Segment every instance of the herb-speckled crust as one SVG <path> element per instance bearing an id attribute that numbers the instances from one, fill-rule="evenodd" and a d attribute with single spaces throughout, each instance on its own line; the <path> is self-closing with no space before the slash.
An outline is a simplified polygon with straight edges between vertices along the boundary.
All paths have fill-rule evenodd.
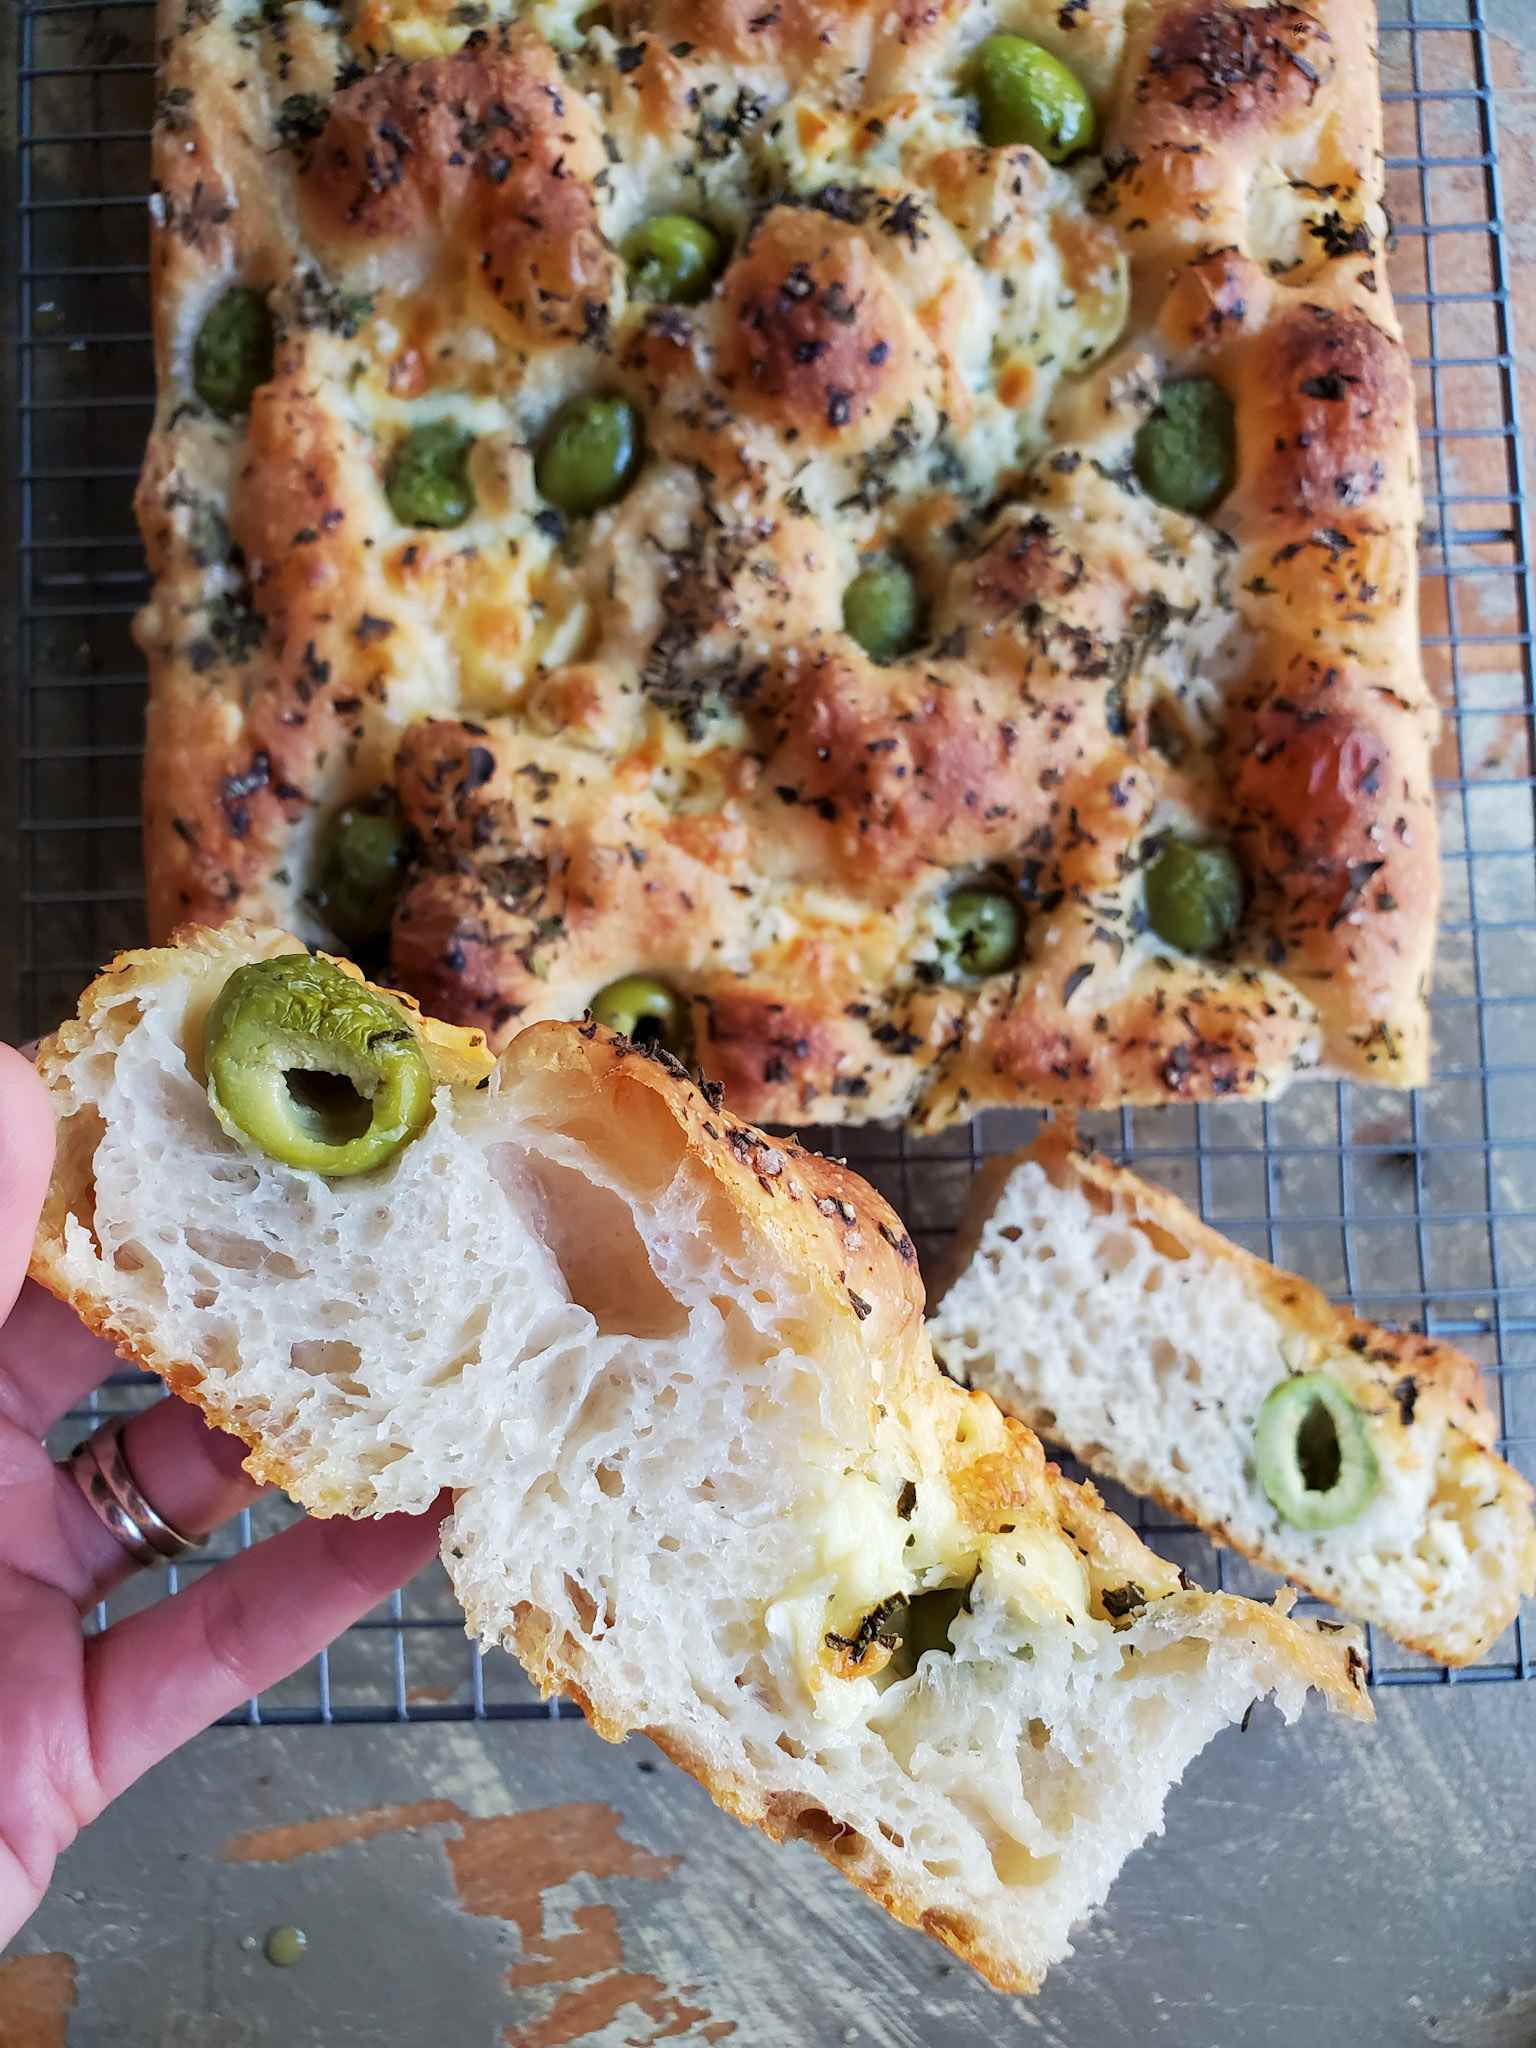
<path id="1" fill-rule="evenodd" d="M 138 502 L 156 585 L 138 627 L 153 673 L 145 811 L 154 927 L 254 914 L 329 937 L 309 890 L 317 834 L 341 804 L 392 789 L 411 832 L 409 872 L 387 947 L 390 976 L 498 1044 L 528 1021 L 577 1016 L 602 984 L 636 968 L 665 976 L 691 1003 L 697 1055 L 755 1120 L 954 1122 L 989 1104 L 1112 1105 L 1269 1094 L 1306 1072 L 1408 1086 L 1422 1079 L 1438 866 L 1429 758 L 1438 726 L 1416 649 L 1417 476 L 1411 374 L 1386 282 L 1370 0 L 1241 6 L 1230 0 L 991 0 L 991 5 L 629 0 L 582 33 L 566 0 L 538 0 L 514 26 L 500 1 L 352 0 L 331 12 L 164 0 L 154 265 L 161 399 Z M 1080 74 L 1099 113 L 1099 153 L 1057 170 L 1026 147 L 982 148 L 964 82 L 969 51 L 998 27 L 1036 36 Z M 1164 378 L 1215 375 L 1237 412 L 1237 482 L 1207 521 L 1162 509 L 1136 485 L 1130 448 Z M 647 460 L 622 502 L 569 528 L 536 493 L 532 449 L 560 401 L 587 390 L 627 394 L 644 418 Z M 1168 829 L 1229 837 L 1250 880 L 1250 904 L 1228 956 L 1174 957 L 1143 927 L 1141 871 Z M 210 303 L 235 280 L 266 288 L 279 331 L 275 373 L 243 420 L 217 420 L 190 390 L 190 344 Z M 474 432 L 475 513 L 451 532 L 402 527 L 382 490 L 391 451 L 410 424 L 448 413 Z M 634 223 L 661 209 L 708 217 L 731 250 L 711 297 L 688 309 L 632 303 L 617 248 Z M 945 893 L 981 880 L 1012 887 L 1028 913 L 1019 967 L 975 985 L 942 981 L 936 936 Z M 841 629 L 841 592 L 872 549 L 903 551 L 922 586 L 924 643 L 880 668 Z"/>

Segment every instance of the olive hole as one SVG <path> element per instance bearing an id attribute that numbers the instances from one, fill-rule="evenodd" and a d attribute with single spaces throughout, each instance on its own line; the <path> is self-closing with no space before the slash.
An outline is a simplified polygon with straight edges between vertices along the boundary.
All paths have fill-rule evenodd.
<path id="1" fill-rule="evenodd" d="M 896 1679 L 914 1676 L 919 1660 L 928 1650 L 953 1655 L 951 1628 L 962 1612 L 969 1612 L 969 1585 L 958 1587 L 944 1587 L 914 1594 L 896 1605 L 887 1619 L 887 1633 L 896 1637 L 896 1645 L 889 1668 Z"/>
<path id="2" fill-rule="evenodd" d="M 1338 1484 L 1342 1469 L 1342 1452 L 1335 1419 L 1324 1402 L 1314 1399 L 1299 1427 L 1296 1442 L 1298 1463 L 1307 1491 L 1315 1493 L 1328 1493 Z"/>
<path id="3" fill-rule="evenodd" d="M 340 1147 L 365 1134 L 372 1123 L 372 1105 L 346 1076 L 321 1070 L 294 1069 L 286 1071 L 285 1078 L 295 1120 L 308 1139 Z"/>

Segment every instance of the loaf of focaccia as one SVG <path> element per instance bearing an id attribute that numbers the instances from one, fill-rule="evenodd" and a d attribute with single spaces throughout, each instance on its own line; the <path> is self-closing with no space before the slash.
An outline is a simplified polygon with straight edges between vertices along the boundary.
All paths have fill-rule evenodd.
<path id="1" fill-rule="evenodd" d="M 1429 758 L 1438 723 L 1417 656 L 1414 390 L 1384 271 L 1381 135 L 1370 0 L 839 0 L 533 0 L 163 1 L 153 270 L 160 398 L 137 505 L 156 582 L 137 628 L 153 672 L 145 801 L 153 925 L 266 916 L 324 945 L 347 939 L 440 1015 L 505 1040 L 529 1021 L 571 1017 L 635 973 L 662 987 L 648 1021 L 758 1121 L 958 1120 L 989 1104 L 1098 1105 L 1270 1094 L 1300 1073 L 1421 1081 L 1438 869 Z M 977 71 L 996 36 L 1032 43 L 1078 111 L 1077 143 L 989 142 Z M 1200 511 L 1178 509 L 1139 451 L 1200 378 L 1231 416 L 1232 464 Z M 628 408 L 611 501 L 594 505 L 548 452 L 568 404 Z M 633 236 L 680 215 L 716 254 L 701 295 L 660 303 Z M 1172 845 L 1217 849 L 1219 916 L 1149 917 L 1149 876 Z M 873 632 L 856 584 L 885 567 L 900 585 Z M 407 493 L 431 459 L 453 473 Z"/>

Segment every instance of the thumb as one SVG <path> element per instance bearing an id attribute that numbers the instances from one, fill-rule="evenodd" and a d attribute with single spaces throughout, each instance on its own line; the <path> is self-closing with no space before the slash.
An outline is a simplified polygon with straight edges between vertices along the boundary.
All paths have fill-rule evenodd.
<path id="1" fill-rule="evenodd" d="M 0 1044 L 0 1323 L 8 1316 L 26 1272 L 36 1226 L 53 1161 L 54 1123 L 45 1088 L 25 1059 L 11 1048 Z"/>

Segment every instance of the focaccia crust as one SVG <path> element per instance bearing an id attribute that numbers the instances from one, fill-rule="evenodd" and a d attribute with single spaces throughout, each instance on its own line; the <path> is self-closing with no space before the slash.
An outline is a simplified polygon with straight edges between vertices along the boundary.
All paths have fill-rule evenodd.
<path id="1" fill-rule="evenodd" d="M 574 7 L 373 0 L 263 12 L 236 0 L 164 0 L 154 259 L 160 402 L 137 504 L 156 584 L 137 628 L 152 669 L 145 822 L 153 928 L 256 915 L 332 941 L 311 891 L 318 838 L 341 805 L 389 792 L 412 838 L 383 970 L 434 1009 L 503 1043 L 525 1023 L 578 1016 L 602 985 L 633 970 L 662 975 L 689 1002 L 697 1058 L 754 1121 L 954 1121 L 990 1104 L 1099 1106 L 1271 1094 L 1302 1073 L 1412 1086 L 1427 1072 L 1426 994 L 1439 881 L 1430 758 L 1439 722 L 1416 649 L 1418 490 L 1411 371 L 1385 280 L 1380 127 L 1370 1 L 1006 0 L 991 7 L 623 0 L 610 26 L 577 28 Z M 1033 36 L 1072 66 L 1096 98 L 1098 151 L 1060 170 L 1026 147 L 981 147 L 964 78 L 975 44 L 998 28 Z M 1136 484 L 1130 449 L 1167 378 L 1214 375 L 1237 413 L 1237 483 L 1208 520 L 1167 510 Z M 647 457 L 628 496 L 590 520 L 564 523 L 538 495 L 532 451 L 560 401 L 589 390 L 626 395 L 643 418 Z M 1142 873 L 1168 831 L 1226 839 L 1248 877 L 1248 908 L 1229 953 L 1176 955 L 1145 927 Z M 190 347 L 209 306 L 234 281 L 264 289 L 278 329 L 275 370 L 242 419 L 219 420 L 191 390 Z M 382 489 L 391 453 L 411 425 L 445 417 L 473 432 L 474 513 L 453 531 L 400 525 Z M 662 209 L 707 217 L 731 247 L 714 293 L 691 308 L 635 303 L 617 249 L 631 226 Z M 915 569 L 926 613 L 921 647 L 880 667 L 842 629 L 841 594 L 870 551 L 896 547 Z M 943 900 L 975 882 L 1010 888 L 1027 916 L 1018 967 L 976 982 L 940 978 Z"/>

